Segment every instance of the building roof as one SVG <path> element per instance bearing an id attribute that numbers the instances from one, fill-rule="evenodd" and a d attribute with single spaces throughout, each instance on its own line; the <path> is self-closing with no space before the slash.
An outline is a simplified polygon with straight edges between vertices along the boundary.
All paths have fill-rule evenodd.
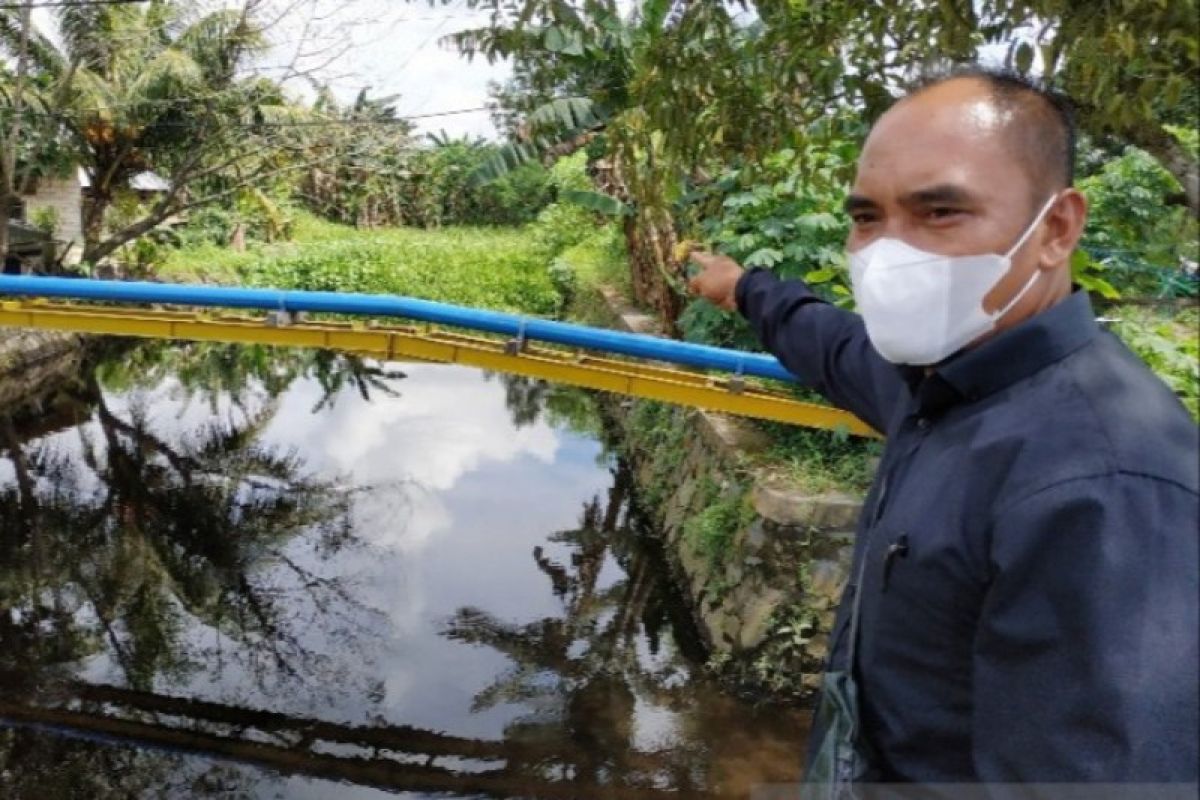
<path id="1" fill-rule="evenodd" d="M 168 181 L 152 171 L 143 171 L 133 176 L 129 182 L 129 187 L 135 191 L 150 192 L 164 192 L 169 191 L 171 185 Z M 90 178 L 84 168 L 80 167 L 77 170 L 80 187 L 87 188 L 91 186 Z"/>

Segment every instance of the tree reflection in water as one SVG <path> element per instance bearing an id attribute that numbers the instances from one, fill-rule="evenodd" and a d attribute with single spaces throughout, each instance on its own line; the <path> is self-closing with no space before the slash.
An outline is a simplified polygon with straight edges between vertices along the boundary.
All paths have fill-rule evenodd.
<path id="1" fill-rule="evenodd" d="M 362 362 L 328 354 L 200 345 L 184 348 L 150 347 L 156 358 L 139 349 L 99 371 L 87 369 L 76 384 L 64 388 L 77 428 L 55 444 L 24 440 L 23 427 L 44 433 L 37 417 L 19 410 L 0 419 L 0 452 L 11 465 L 15 480 L 0 485 L 0 666 L 8 686 L 17 681 L 45 686 L 58 670 L 105 651 L 130 687 L 146 690 L 162 679 L 180 679 L 204 662 L 239 667 L 263 689 L 289 681 L 325 685 L 349 676 L 328 674 L 333 665 L 301 644 L 298 631 L 311 622 L 288 614 L 298 591 L 323 612 L 322 623 L 347 626 L 364 612 L 338 580 L 322 577 L 287 554 L 287 544 L 302 533 L 318 553 L 329 554 L 356 545 L 348 517 L 354 490 L 313 477 L 293 454 L 263 445 L 257 435 L 274 413 L 274 399 L 297 375 L 314 373 L 326 388 L 325 402 L 349 382 L 366 392 L 400 375 L 366 367 Z M 228 409 L 191 426 L 177 419 L 165 428 L 151 424 L 144 407 L 114 408 L 100 377 L 121 388 L 159 384 L 170 373 L 192 397 L 207 394 L 215 410 L 223 397 Z M 213 633 L 204 645 L 192 630 L 199 625 Z"/>
<path id="2" fill-rule="evenodd" d="M 341 580 L 319 575 L 287 553 L 288 543 L 302 535 L 319 558 L 356 545 L 348 516 L 355 490 L 310 476 L 296 455 L 260 443 L 257 435 L 275 412 L 274 400 L 299 376 L 314 377 L 325 392 L 317 407 L 329 404 L 344 387 L 395 394 L 392 382 L 404 375 L 330 352 L 208 345 L 176 346 L 157 343 L 135 347 L 86 366 L 76 379 L 0 416 L 0 464 L 9 463 L 13 480 L 0 482 L 0 677 L 6 703 L 53 706 L 80 665 L 106 656 L 126 685 L 139 691 L 182 680 L 205 664 L 239 671 L 263 691 L 300 684 L 312 689 L 335 686 L 379 696 L 374 687 L 356 686 L 354 674 L 306 646 L 299 634 L 313 623 L 324 627 L 329 638 L 353 645 L 353 632 L 371 612 L 356 601 Z M 42 796 L 128 797 L 149 786 L 160 794 L 231 794 L 230 772 L 220 766 L 180 771 L 176 758 L 13 730 L 0 731 L 0 760 L 5 794 L 24 796 L 23 787 Z M 155 426 L 142 406 L 113 407 L 113 393 L 157 386 L 172 379 L 187 398 L 205 400 L 213 412 L 191 427 L 181 420 Z M 298 594 L 321 613 L 317 619 L 295 619 Z M 44 436 L 65 430 L 52 445 Z"/>
<path id="3" fill-rule="evenodd" d="M 678 658 L 666 658 L 655 668 L 637 648 L 643 636 L 654 656 L 662 645 L 664 628 L 675 627 L 670 641 L 701 656 L 685 613 L 670 594 L 659 552 L 635 531 L 630 506 L 631 473 L 622 461 L 612 468 L 614 482 L 605 501 L 596 498 L 584 507 L 578 528 L 553 534 L 548 540 L 569 549 L 569 563 L 556 562 L 539 545 L 531 554 L 562 606 L 562 614 L 523 624 L 509 623 L 475 607 L 460 608 L 443 631 L 450 639 L 492 647 L 510 658 L 512 667 L 475 697 L 472 711 L 482 711 L 507 702 L 532 709 L 505 727 L 506 741 L 552 748 L 557 758 L 517 766 L 542 779 L 565 778 L 583 785 L 640 788 L 670 786 L 679 791 L 697 791 L 707 783 L 708 753 L 684 741 L 658 744 L 659 749 L 647 750 L 635 741 L 639 697 L 667 710 L 682 711 L 696 698 Z M 600 587 L 601 570 L 609 556 L 619 564 L 625 577 L 608 586 Z"/>
<path id="4" fill-rule="evenodd" d="M 713 786 L 712 753 L 701 734 L 646 741 L 638 731 L 647 704 L 691 720 L 698 694 L 687 662 L 702 659 L 685 613 L 673 600 L 659 554 L 632 522 L 629 471 L 617 462 L 608 496 L 585 504 L 577 527 L 554 534 L 531 554 L 562 612 L 524 625 L 501 620 L 481 608 L 461 608 L 444 627 L 449 639 L 493 648 L 508 657 L 512 666 L 473 699 L 473 713 L 512 703 L 521 709 L 498 740 L 473 739 L 382 721 L 358 726 L 299 715 L 290 699 L 325 691 L 377 702 L 383 697 L 363 647 L 387 622 L 357 600 L 351 576 L 321 572 L 321 561 L 360 544 L 350 524 L 357 489 L 311 474 L 296 454 L 264 445 L 261 436 L 283 391 L 299 376 L 314 378 L 323 392 L 313 411 L 325 408 L 344 390 L 393 393 L 398 373 L 330 354 L 203 346 L 180 348 L 151 345 L 106 361 L 36 409 L 10 410 L 0 424 L 0 500 L 0 723 L 0 753 L 0 796 L 261 796 L 270 775 L 211 761 L 218 757 L 323 779 L 456 796 L 579 798 L 706 797 Z M 586 395 L 502 377 L 515 427 L 534 424 L 542 414 L 593 439 L 598 426 Z M 208 407 L 165 422 L 143 406 L 118 397 L 169 386 L 176 409 L 195 400 Z M 236 698 L 222 702 L 177 695 L 207 668 L 210 680 L 235 687 Z M 138 744 L 139 749 L 96 743 L 95 739 Z"/>

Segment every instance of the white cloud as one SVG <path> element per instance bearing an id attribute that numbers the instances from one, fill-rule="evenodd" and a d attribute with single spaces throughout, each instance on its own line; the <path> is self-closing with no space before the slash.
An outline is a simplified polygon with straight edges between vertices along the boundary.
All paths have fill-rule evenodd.
<path id="1" fill-rule="evenodd" d="M 371 487 L 355 502 L 356 529 L 374 545 L 390 549 L 421 549 L 432 535 L 451 526 L 452 516 L 441 495 L 486 462 L 510 462 L 526 455 L 549 464 L 559 448 L 559 434 L 543 422 L 514 430 L 505 407 L 503 385 L 474 370 L 437 365 L 395 364 L 409 377 L 396 383 L 401 397 L 376 396 L 366 404 L 351 391 L 342 392 L 333 408 L 311 414 L 322 393 L 314 380 L 297 381 L 282 398 L 280 407 L 264 434 L 264 441 L 297 448 L 306 465 L 315 471 L 345 475 L 354 486 Z"/>
<path id="2" fill-rule="evenodd" d="M 400 95 L 396 106 L 402 116 L 414 116 L 485 106 L 488 81 L 504 81 L 512 73 L 508 63 L 489 64 L 480 57 L 471 62 L 439 43 L 448 34 L 487 24 L 489 13 L 465 9 L 462 2 L 433 6 L 424 3 L 389 0 L 357 0 L 335 3 L 330 0 L 310 0 L 297 7 L 271 31 L 273 46 L 262 63 L 272 68 L 293 62 L 298 50 L 302 55 L 298 63 L 302 69 L 315 69 L 318 78 L 329 83 L 341 100 L 350 101 L 365 86 L 373 97 Z M 469 113 L 416 119 L 419 132 L 446 131 L 449 135 L 495 137 L 496 131 L 486 110 Z M 300 83 L 293 88 L 305 91 L 306 87 Z M 277 0 L 294 5 L 294 0 Z"/>

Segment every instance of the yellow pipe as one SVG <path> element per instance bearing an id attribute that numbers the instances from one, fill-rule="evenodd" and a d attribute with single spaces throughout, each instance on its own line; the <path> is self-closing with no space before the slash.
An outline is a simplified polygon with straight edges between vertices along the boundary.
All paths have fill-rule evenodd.
<path id="1" fill-rule="evenodd" d="M 735 379 L 713 377 L 700 373 L 604 358 L 542 346 L 515 347 L 504 341 L 416 327 L 388 327 L 331 321 L 272 324 L 273 316 L 262 317 L 73 305 L 34 300 L 0 302 L 0 326 L 48 329 L 106 335 L 331 349 L 392 360 L 406 359 L 459 364 L 693 407 L 823 429 L 842 430 L 861 436 L 876 437 L 880 434 L 852 414 L 830 407 L 802 402 L 783 394 L 741 384 Z"/>

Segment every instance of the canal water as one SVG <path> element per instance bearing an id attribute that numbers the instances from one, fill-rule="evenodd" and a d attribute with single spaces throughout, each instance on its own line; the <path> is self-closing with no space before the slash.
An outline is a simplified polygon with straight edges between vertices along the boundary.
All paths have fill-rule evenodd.
<path id="1" fill-rule="evenodd" d="M 207 345 L 110 347 L 80 372 L 31 394 L 24 407 L 0 409 L 0 797 L 246 797 L 250 798 L 499 797 L 750 797 L 754 787 L 796 781 L 808 723 L 802 712 L 732 698 L 704 675 L 704 654 L 648 530 L 641 528 L 624 466 L 606 445 L 586 393 L 450 366 L 372 363 L 326 353 Z"/>

